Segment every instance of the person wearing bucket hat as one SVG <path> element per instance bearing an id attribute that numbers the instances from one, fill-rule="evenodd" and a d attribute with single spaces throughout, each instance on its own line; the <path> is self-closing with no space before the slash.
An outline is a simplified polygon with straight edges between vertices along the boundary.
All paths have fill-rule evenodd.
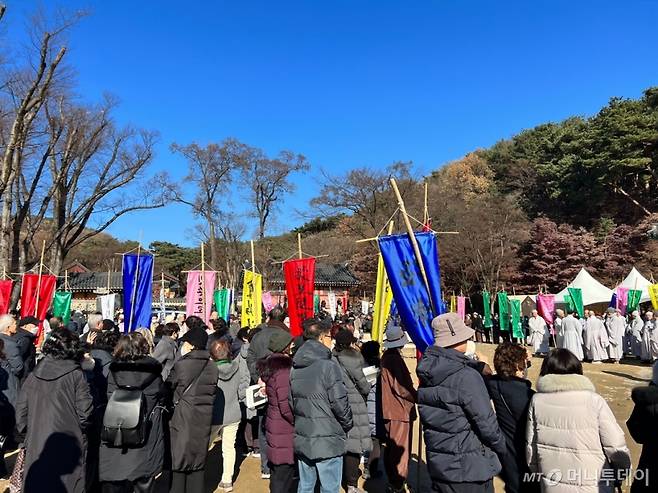
<path id="1" fill-rule="evenodd" d="M 501 471 L 501 463 L 498 457 L 505 454 L 505 440 L 491 406 L 484 380 L 465 355 L 467 343 L 474 335 L 474 330 L 466 326 L 457 313 L 447 313 L 434 318 L 432 322 L 435 344 L 426 350 L 416 370 L 419 378 L 418 403 L 426 446 L 426 457 L 434 492 L 493 492 L 493 478 Z"/>
<path id="2" fill-rule="evenodd" d="M 410 434 L 412 429 L 411 424 L 416 418 L 415 406 L 417 394 L 413 384 L 412 378 L 400 350 L 410 341 L 400 326 L 390 322 L 386 329 L 384 345 L 385 351 L 382 356 L 380 364 L 381 407 L 384 426 L 384 465 L 389 482 L 388 491 L 396 492 L 403 491 L 408 474 L 408 466 L 410 450 Z"/>

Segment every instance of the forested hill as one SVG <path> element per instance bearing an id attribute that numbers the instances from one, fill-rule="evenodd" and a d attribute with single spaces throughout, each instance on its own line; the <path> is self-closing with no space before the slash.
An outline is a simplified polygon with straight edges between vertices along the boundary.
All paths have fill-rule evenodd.
<path id="1" fill-rule="evenodd" d="M 443 279 L 447 292 L 474 292 L 483 288 L 535 292 L 540 284 L 553 292 L 563 287 L 583 265 L 610 287 L 620 280 L 634 264 L 648 277 L 657 274 L 658 246 L 645 234 L 657 220 L 658 209 L 658 88 L 649 88 L 640 99 L 614 98 L 594 116 L 569 118 L 561 122 L 543 124 L 438 168 L 429 177 L 415 177 L 411 163 L 395 163 L 386 168 L 356 168 L 341 176 L 324 174 L 321 194 L 312 201 L 312 210 L 318 218 L 298 229 L 304 236 L 304 252 L 316 255 L 325 254 L 328 262 L 347 262 L 363 281 L 362 291 L 373 291 L 376 268 L 376 248 L 373 243 L 357 244 L 355 240 L 378 235 L 397 207 L 387 181 L 391 175 L 397 178 L 412 216 L 423 220 L 423 181 L 429 187 L 429 211 L 435 231 L 459 231 L 459 235 L 439 235 L 439 241 Z M 280 267 L 273 263 L 296 253 L 296 233 L 292 232 L 281 236 L 263 238 L 256 246 L 258 268 L 266 274 Z M 235 238 L 220 241 L 221 269 L 225 278 L 234 277 L 248 257 L 248 245 Z M 178 249 L 173 245 L 160 243 L 160 262 L 171 270 L 181 269 L 198 257 L 194 249 Z M 402 230 L 399 218 L 395 229 Z"/>

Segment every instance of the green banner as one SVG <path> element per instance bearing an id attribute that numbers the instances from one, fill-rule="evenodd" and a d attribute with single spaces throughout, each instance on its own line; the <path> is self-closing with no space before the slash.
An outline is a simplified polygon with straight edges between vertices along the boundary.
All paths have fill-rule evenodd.
<path id="1" fill-rule="evenodd" d="M 628 291 L 627 305 L 626 309 L 626 313 L 631 313 L 636 310 L 637 310 L 642 296 L 642 290 L 637 290 L 632 289 Z"/>
<path id="2" fill-rule="evenodd" d="M 510 300 L 511 314 L 511 320 L 513 336 L 515 338 L 524 339 L 525 335 L 523 330 L 521 318 L 521 300 Z"/>
<path id="3" fill-rule="evenodd" d="M 498 304 L 498 308 L 500 328 L 501 331 L 509 331 L 510 316 L 509 309 L 509 302 L 507 294 L 504 292 L 502 292 L 497 294 Z"/>
<path id="4" fill-rule="evenodd" d="M 321 307 L 320 297 L 318 294 L 314 294 L 314 312 L 316 315 L 320 313 L 320 305 Z"/>
<path id="5" fill-rule="evenodd" d="M 493 324 L 491 317 L 491 308 L 490 293 L 486 291 L 482 291 L 483 305 L 483 326 L 486 328 L 491 328 Z"/>
<path id="6" fill-rule="evenodd" d="M 64 325 L 68 325 L 70 320 L 71 310 L 72 292 L 57 291 L 54 296 L 53 303 L 53 315 L 62 319 Z"/>
<path id="7" fill-rule="evenodd" d="M 572 308 L 576 310 L 580 318 L 584 318 L 584 308 L 582 294 L 582 288 L 567 288 L 572 302 Z"/>
<path id="8" fill-rule="evenodd" d="M 229 289 L 221 289 L 214 292 L 214 298 L 215 308 L 218 313 L 218 316 L 222 318 L 228 322 L 229 306 Z"/>

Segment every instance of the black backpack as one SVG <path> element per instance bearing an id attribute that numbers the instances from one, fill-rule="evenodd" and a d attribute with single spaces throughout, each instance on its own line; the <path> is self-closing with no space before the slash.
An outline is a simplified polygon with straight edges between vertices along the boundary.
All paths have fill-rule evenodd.
<path id="1" fill-rule="evenodd" d="M 116 389 L 112 394 L 107 404 L 103 419 L 103 426 L 101 437 L 104 443 L 111 447 L 141 447 L 147 442 L 149 427 L 149 418 L 147 414 L 147 402 L 142 390 L 125 387 Z"/>

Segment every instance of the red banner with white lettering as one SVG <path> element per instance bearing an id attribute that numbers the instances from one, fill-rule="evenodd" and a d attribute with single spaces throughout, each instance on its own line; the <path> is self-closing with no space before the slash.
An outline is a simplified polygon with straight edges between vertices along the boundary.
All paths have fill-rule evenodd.
<path id="1" fill-rule="evenodd" d="M 31 316 L 35 316 L 35 307 L 37 307 L 36 312 L 36 318 L 43 321 L 50 306 L 55 292 L 57 278 L 52 275 L 23 274 L 23 280 L 21 298 L 21 308 L 20 313 L 21 317 Z M 38 306 L 37 303 L 37 295 L 38 297 Z"/>
<path id="2" fill-rule="evenodd" d="M 315 276 L 315 258 L 309 258 L 285 261 L 283 266 L 288 302 L 288 313 L 290 324 L 291 335 L 298 336 L 303 333 L 302 324 L 306 319 L 314 317 L 314 298 Z"/>
<path id="3" fill-rule="evenodd" d="M 13 280 L 0 280 L 0 316 L 8 313 L 9 308 L 11 301 L 11 295 L 13 284 Z"/>

